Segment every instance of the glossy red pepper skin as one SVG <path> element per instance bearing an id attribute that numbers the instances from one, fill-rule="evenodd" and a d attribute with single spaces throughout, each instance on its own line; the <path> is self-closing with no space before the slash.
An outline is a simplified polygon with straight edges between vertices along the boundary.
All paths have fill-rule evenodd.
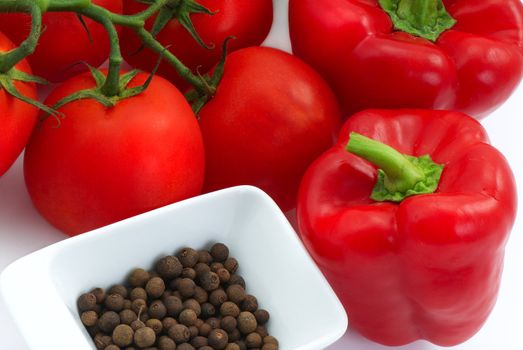
<path id="1" fill-rule="evenodd" d="M 300 189 L 297 212 L 300 233 L 305 245 L 331 284 L 347 310 L 352 327 L 371 340 L 388 345 L 400 345 L 423 339 L 442 346 L 451 346 L 461 343 L 475 334 L 486 320 L 495 303 L 503 267 L 504 247 L 515 218 L 517 197 L 513 175 L 504 157 L 489 144 L 485 131 L 477 121 L 458 112 L 419 110 L 369 110 L 357 114 L 348 119 L 341 131 L 337 144 L 313 163 L 305 174 Z M 399 204 L 370 200 L 370 194 L 376 181 L 376 167 L 345 150 L 351 132 L 357 132 L 393 147 L 405 154 L 417 156 L 429 154 L 436 163 L 445 165 L 437 191 L 432 194 L 409 197 Z"/>
<path id="2" fill-rule="evenodd" d="M 509 97 L 520 82 L 523 72 L 523 6 L 519 0 L 444 0 L 447 11 L 458 21 L 453 28 L 443 33 L 435 43 L 403 32 L 395 32 L 390 17 L 379 6 L 377 0 L 290 0 L 290 29 L 293 52 L 318 70 L 336 91 L 346 113 L 350 114 L 369 108 L 418 108 L 459 110 L 480 119 L 495 109 Z"/>

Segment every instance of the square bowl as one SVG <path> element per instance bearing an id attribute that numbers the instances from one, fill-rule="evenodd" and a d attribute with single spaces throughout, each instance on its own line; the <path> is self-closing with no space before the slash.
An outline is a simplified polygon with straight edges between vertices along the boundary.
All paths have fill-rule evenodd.
<path id="1" fill-rule="evenodd" d="M 296 233 L 276 204 L 261 190 L 248 186 L 240 186 L 200 196 L 164 207 L 57 243 L 17 260 L 6 268 L 0 276 L 0 290 L 11 314 L 31 350 L 43 349 L 94 350 L 94 344 L 80 320 L 76 305 L 77 296 L 95 287 L 106 288 L 113 284 L 123 282 L 127 274 L 135 267 L 151 268 L 156 260 L 188 246 L 197 249 L 207 248 L 213 243 L 222 242 L 229 246 L 231 255 L 239 261 L 238 273 L 245 279 L 248 293 L 257 296 L 260 307 L 270 311 L 269 333 L 278 338 L 281 350 L 308 350 L 323 349 L 341 337 L 347 328 L 347 317 L 342 305 L 300 241 Z"/>

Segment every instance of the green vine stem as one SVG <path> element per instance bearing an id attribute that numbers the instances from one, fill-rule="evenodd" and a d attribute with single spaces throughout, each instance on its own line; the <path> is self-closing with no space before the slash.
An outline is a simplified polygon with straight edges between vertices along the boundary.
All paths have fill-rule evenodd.
<path id="1" fill-rule="evenodd" d="M 0 1 L 0 11 L 20 11 L 30 13 L 32 18 L 31 31 L 27 39 L 22 42 L 19 47 L 8 52 L 0 54 L 0 73 L 6 73 L 22 60 L 34 52 L 35 49 L 40 37 L 42 25 L 42 12 L 40 6 L 35 1 L 27 0 L 9 0 L 7 1 Z"/>
<path id="2" fill-rule="evenodd" d="M 89 18 L 103 25 L 108 34 L 111 46 L 108 73 L 103 85 L 98 91 L 103 95 L 109 98 L 128 95 L 122 92 L 122 87 L 120 69 L 123 61 L 116 26 L 123 26 L 131 28 L 142 41 L 144 45 L 157 53 L 177 70 L 181 77 L 192 85 L 196 94 L 207 100 L 214 94 L 218 79 L 195 74 L 164 46 L 156 40 L 154 36 L 144 28 L 146 20 L 156 14 L 166 6 L 171 4 L 173 0 L 156 0 L 146 9 L 139 13 L 131 15 L 117 14 L 95 4 L 90 0 L 0 0 L 0 12 L 23 12 L 30 13 L 32 17 L 32 23 L 31 32 L 27 39 L 17 48 L 6 53 L 0 55 L 0 74 L 8 72 L 15 65 L 33 52 L 38 42 L 41 32 L 42 13 L 49 12 L 75 12 L 81 16 Z M 196 4 L 194 0 L 190 2 Z"/>

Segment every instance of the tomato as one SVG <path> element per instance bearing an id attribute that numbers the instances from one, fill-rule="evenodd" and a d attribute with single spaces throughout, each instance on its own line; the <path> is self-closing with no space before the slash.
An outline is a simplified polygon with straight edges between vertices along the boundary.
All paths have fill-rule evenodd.
<path id="1" fill-rule="evenodd" d="M 2 176 L 11 166 L 23 150 L 37 121 L 38 109 L 13 97 L 9 94 L 0 86 L 0 129 L 2 134 L 0 137 L 0 176 Z M 21 94 L 32 99 L 37 99 L 36 88 L 34 84 L 17 81 L 13 83 Z M 0 52 L 7 52 L 14 48 L 14 44 L 0 32 Z M 31 74 L 31 70 L 26 60 L 22 60 L 15 68 L 26 73 Z"/>
<path id="2" fill-rule="evenodd" d="M 43 32 L 35 52 L 27 58 L 35 75 L 43 77 L 53 82 L 62 81 L 86 69 L 84 62 L 96 67 L 102 64 L 108 57 L 110 48 L 107 34 L 103 26 L 87 18 L 84 18 L 92 41 L 75 13 L 45 13 L 42 20 Z M 16 43 L 20 44 L 27 36 L 31 27 L 31 19 L 29 15 L 20 13 L 0 14 L 0 30 Z M 102 6 L 113 12 L 122 13 L 122 0 L 92 0 L 95 4 Z"/>
<path id="3" fill-rule="evenodd" d="M 171 20 L 156 37 L 164 46 L 169 46 L 169 50 L 194 72 L 198 69 L 203 73 L 209 70 L 219 61 L 221 54 L 221 44 L 228 36 L 234 36 L 236 40 L 231 40 L 228 45 L 229 52 L 245 47 L 261 44 L 269 32 L 272 24 L 273 13 L 272 0 L 250 0 L 246 1 L 230 0 L 196 0 L 199 4 L 216 13 L 212 16 L 205 14 L 192 14 L 191 18 L 197 32 L 207 45 L 214 45 L 214 49 L 209 50 L 200 46 L 180 24 L 177 20 Z M 150 71 L 158 59 L 158 54 L 148 49 L 144 49 L 136 53 L 141 46 L 141 42 L 130 29 L 124 29 L 121 42 L 123 56 L 127 62 L 138 68 Z M 165 77 L 182 89 L 189 87 L 170 65 L 163 63 L 159 69 L 158 74 Z M 147 6 L 133 0 L 124 0 L 124 12 L 128 14 L 139 12 Z M 151 29 L 155 18 L 151 18 L 146 24 L 146 29 Z"/>
<path id="4" fill-rule="evenodd" d="M 204 191 L 210 191 L 236 185 L 248 184 L 257 186 L 264 190 L 286 211 L 295 207 L 297 190 L 302 176 L 309 164 L 332 144 L 340 123 L 341 115 L 334 95 L 319 75 L 307 65 L 292 55 L 276 49 L 260 47 L 252 47 L 237 51 L 229 55 L 226 61 L 224 75 L 213 99 L 204 106 L 199 115 L 206 152 L 206 177 Z"/>
<path id="5" fill-rule="evenodd" d="M 137 96 L 122 100 L 110 109 L 91 99 L 79 100 L 65 105 L 59 109 L 65 116 L 58 128 L 53 118 L 46 118 L 41 127 L 35 130 L 25 152 L 24 173 L 27 189 L 36 208 L 51 224 L 70 235 L 79 234 L 201 193 L 204 176 L 204 149 L 198 123 L 191 108 L 182 95 L 171 83 L 160 77 L 154 77 L 148 89 Z M 47 104 L 52 105 L 60 99 L 78 90 L 95 87 L 95 81 L 88 72 L 62 83 L 48 97 Z M 141 73 L 130 82 L 129 87 L 140 85 L 147 79 L 146 73 Z"/>

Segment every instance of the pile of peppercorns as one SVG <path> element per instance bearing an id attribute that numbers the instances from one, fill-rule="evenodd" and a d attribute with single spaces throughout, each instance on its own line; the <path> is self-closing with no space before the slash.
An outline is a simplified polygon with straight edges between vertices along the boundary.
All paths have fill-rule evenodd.
<path id="1" fill-rule="evenodd" d="M 238 266 L 237 260 L 229 256 L 229 248 L 220 242 L 213 245 L 209 251 L 205 250 L 197 251 L 191 248 L 184 248 L 175 256 L 166 256 L 157 261 L 153 272 L 139 268 L 132 271 L 127 280 L 127 285 L 114 285 L 106 292 L 100 288 L 96 288 L 78 297 L 77 304 L 81 316 L 81 320 L 94 340 L 96 348 L 101 350 L 136 349 L 161 350 L 240 350 L 251 349 L 278 350 L 278 341 L 267 333 L 266 323 L 269 319 L 269 314 L 266 310 L 258 309 L 258 303 L 255 297 L 246 293 L 244 279 L 236 273 Z"/>

